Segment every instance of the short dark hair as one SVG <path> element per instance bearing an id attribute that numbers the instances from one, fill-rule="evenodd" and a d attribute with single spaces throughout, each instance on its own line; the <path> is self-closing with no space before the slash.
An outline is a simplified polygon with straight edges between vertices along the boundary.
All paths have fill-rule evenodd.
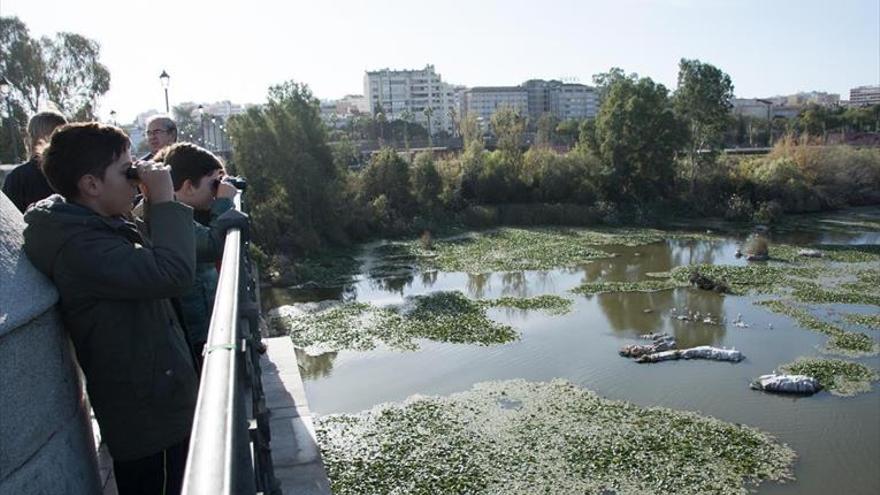
<path id="1" fill-rule="evenodd" d="M 169 146 L 159 151 L 153 160 L 164 163 L 170 167 L 174 190 L 179 190 L 188 178 L 195 187 L 199 187 L 202 178 L 209 175 L 219 169 L 223 169 L 223 164 L 219 158 L 209 151 L 192 143 L 180 142 Z"/>
<path id="2" fill-rule="evenodd" d="M 130 148 L 129 138 L 122 129 L 114 126 L 92 122 L 90 123 L 75 123 L 62 126 L 53 133 L 48 148 L 44 151 L 41 167 L 51 187 L 66 198 L 70 199 L 78 197 L 78 180 L 89 173 L 103 180 L 107 168 L 125 152 Z"/>

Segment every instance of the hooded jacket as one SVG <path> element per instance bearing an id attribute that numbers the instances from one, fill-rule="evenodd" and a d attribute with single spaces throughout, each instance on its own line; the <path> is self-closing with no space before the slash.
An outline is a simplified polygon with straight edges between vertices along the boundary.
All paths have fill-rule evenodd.
<path id="1" fill-rule="evenodd" d="M 51 279 L 59 290 L 61 313 L 86 379 L 87 390 L 104 438 L 114 459 L 119 461 L 134 460 L 156 453 L 185 439 L 190 434 L 198 387 L 198 380 L 186 341 L 169 298 L 181 296 L 192 287 L 195 265 L 192 209 L 175 201 L 152 206 L 150 242 L 143 238 L 135 226 L 121 218 L 104 217 L 83 206 L 67 202 L 60 195 L 53 195 L 30 208 L 25 215 L 24 250 L 33 264 Z"/>

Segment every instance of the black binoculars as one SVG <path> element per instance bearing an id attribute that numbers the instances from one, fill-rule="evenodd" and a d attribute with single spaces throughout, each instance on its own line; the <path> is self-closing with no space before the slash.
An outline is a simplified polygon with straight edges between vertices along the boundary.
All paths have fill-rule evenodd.
<path id="1" fill-rule="evenodd" d="M 139 178 L 138 174 L 137 167 L 133 165 L 130 166 L 130 167 L 126 169 L 125 173 L 126 179 L 131 180 L 138 180 Z"/>
<path id="2" fill-rule="evenodd" d="M 247 187 L 247 182 L 245 178 L 238 176 L 224 176 L 219 179 L 215 179 L 213 185 L 213 189 L 216 190 L 221 182 L 227 183 L 233 186 L 240 191 L 244 192 Z"/>

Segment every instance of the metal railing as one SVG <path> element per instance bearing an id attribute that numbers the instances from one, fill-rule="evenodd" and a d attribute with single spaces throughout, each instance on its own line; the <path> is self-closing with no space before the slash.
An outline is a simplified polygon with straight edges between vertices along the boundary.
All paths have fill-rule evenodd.
<path id="1" fill-rule="evenodd" d="M 191 436 L 182 493 L 187 495 L 204 494 L 281 494 L 279 484 L 274 476 L 269 443 L 268 413 L 261 383 L 258 347 L 260 343 L 258 287 L 257 273 L 249 257 L 239 229 L 230 229 L 226 235 L 215 300 L 206 344 L 197 403 Z M 241 209 L 241 193 L 235 197 L 236 208 Z"/>

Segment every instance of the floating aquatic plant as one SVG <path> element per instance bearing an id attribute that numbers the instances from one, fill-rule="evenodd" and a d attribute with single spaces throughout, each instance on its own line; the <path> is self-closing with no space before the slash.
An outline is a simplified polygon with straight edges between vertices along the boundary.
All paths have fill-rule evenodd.
<path id="1" fill-rule="evenodd" d="M 871 391 L 871 382 L 880 380 L 880 373 L 862 364 L 836 359 L 800 358 L 795 361 L 778 367 L 781 372 L 789 374 L 798 374 L 810 376 L 818 380 L 821 385 L 836 395 L 843 396 L 849 396 Z"/>
<path id="2" fill-rule="evenodd" d="M 316 421 L 317 436 L 334 493 L 341 495 L 389 493 L 402 494 L 527 494 L 542 493 L 695 494 L 701 493 L 746 494 L 746 483 L 790 479 L 795 452 L 759 430 L 691 413 L 659 408 L 644 408 L 626 402 L 607 400 L 562 379 L 543 384 L 517 380 L 476 384 L 470 391 L 446 397 L 413 397 L 401 404 L 386 404 L 357 415 L 330 415 Z"/>
<path id="3" fill-rule="evenodd" d="M 755 303 L 773 311 L 790 317 L 796 320 L 800 326 L 830 336 L 826 344 L 826 352 L 854 356 L 874 355 L 880 352 L 880 345 L 868 335 L 860 332 L 853 332 L 845 330 L 828 322 L 823 321 L 811 314 L 806 310 L 781 300 L 766 300 Z"/>
<path id="4" fill-rule="evenodd" d="M 592 282 L 584 283 L 572 289 L 571 292 L 585 295 L 610 292 L 649 292 L 665 290 L 686 286 L 687 285 L 672 279 L 666 280 L 649 279 L 635 282 Z"/>
<path id="5" fill-rule="evenodd" d="M 876 330 L 880 330 L 880 314 L 848 314 L 844 316 L 844 320 L 850 323 L 870 328 Z"/>
<path id="6" fill-rule="evenodd" d="M 565 314 L 571 311 L 572 301 L 573 300 L 554 295 L 542 295 L 533 297 L 503 297 L 496 299 L 481 301 L 486 305 L 490 307 L 502 307 L 513 308 L 523 310 L 540 310 L 555 315 Z"/>

